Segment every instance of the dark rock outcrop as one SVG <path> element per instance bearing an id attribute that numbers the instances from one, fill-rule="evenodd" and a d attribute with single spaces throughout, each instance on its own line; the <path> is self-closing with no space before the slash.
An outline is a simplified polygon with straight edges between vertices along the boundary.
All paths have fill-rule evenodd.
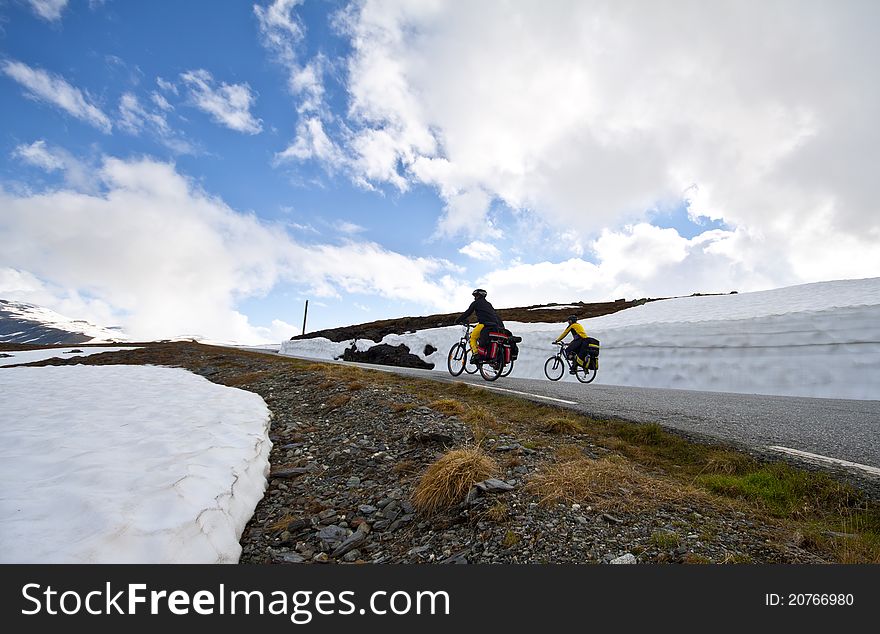
<path id="1" fill-rule="evenodd" d="M 393 346 L 385 343 L 372 347 L 365 351 L 358 351 L 354 345 L 346 350 L 340 359 L 347 361 L 426 369 L 433 369 L 434 363 L 427 363 L 419 357 L 411 353 L 409 348 L 404 344 Z"/>

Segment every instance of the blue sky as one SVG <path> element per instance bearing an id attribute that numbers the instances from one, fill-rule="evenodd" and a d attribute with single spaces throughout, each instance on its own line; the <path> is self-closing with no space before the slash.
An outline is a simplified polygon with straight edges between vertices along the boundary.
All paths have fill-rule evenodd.
<path id="1" fill-rule="evenodd" d="M 811 7 L 791 23 L 783 1 L 751 14 L 723 1 L 711 12 L 691 3 L 633 13 L 615 2 L 560 3 L 541 11 L 531 3 L 328 2 L 321 0 L 142 2 L 70 0 L 5 0 L 0 7 L 0 238 L 8 247 L 0 257 L 0 297 L 35 303 L 151 339 L 189 334 L 236 341 L 276 340 L 299 332 L 303 302 L 310 300 L 310 330 L 395 316 L 463 310 L 474 286 L 486 287 L 497 306 L 759 289 L 824 279 L 874 276 L 880 272 L 877 216 L 865 165 L 876 164 L 877 148 L 852 142 L 878 134 L 871 114 L 878 101 L 877 81 L 856 81 L 877 12 L 870 3 Z M 743 26 L 753 35 L 748 51 L 738 45 Z M 683 28 L 704 37 L 680 37 Z M 852 98 L 834 98 L 834 87 Z"/>

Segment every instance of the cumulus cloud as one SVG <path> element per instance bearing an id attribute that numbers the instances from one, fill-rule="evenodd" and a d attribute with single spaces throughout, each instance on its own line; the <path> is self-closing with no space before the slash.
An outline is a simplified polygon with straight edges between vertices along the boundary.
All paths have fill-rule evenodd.
<path id="1" fill-rule="evenodd" d="M 498 248 L 491 244 L 480 241 L 473 241 L 458 250 L 459 252 L 469 257 L 479 260 L 492 262 L 496 261 L 500 258 L 501 254 Z"/>
<path id="2" fill-rule="evenodd" d="M 45 102 L 60 108 L 69 114 L 107 133 L 112 130 L 111 121 L 103 111 L 95 105 L 91 101 L 83 92 L 69 83 L 62 77 L 37 68 L 33 68 L 21 62 L 10 60 L 2 61 L 2 71 L 23 86 L 28 91 L 28 95 L 36 100 Z"/>
<path id="3" fill-rule="evenodd" d="M 251 114 L 250 110 L 257 98 L 247 83 L 229 84 L 222 82 L 216 87 L 212 74 L 203 68 L 182 73 L 180 77 L 189 90 L 189 96 L 194 106 L 207 113 L 218 123 L 236 131 L 255 135 L 262 131 L 262 122 Z"/>
<path id="4" fill-rule="evenodd" d="M 0 272 L 15 282 L 17 299 L 42 304 L 76 318 L 89 319 L 99 324 L 121 324 L 134 338 L 166 338 L 183 334 L 244 342 L 264 341 L 289 328 L 289 324 L 254 325 L 235 306 L 242 298 L 266 295 L 279 282 L 299 285 L 313 296 L 338 297 L 343 293 L 360 293 L 413 302 L 435 309 L 447 310 L 460 285 L 452 278 L 456 267 L 441 259 L 408 257 L 371 242 L 349 240 L 341 244 L 300 244 L 279 226 L 265 223 L 252 214 L 240 213 L 195 185 L 172 165 L 145 158 L 127 161 L 107 156 L 97 170 L 102 190 L 88 194 L 69 187 L 19 195 L 0 190 L 0 244 Z"/>
<path id="5" fill-rule="evenodd" d="M 673 229 L 662 229 L 646 223 L 638 223 L 616 231 L 606 230 L 588 246 L 595 255 L 595 261 L 573 258 L 560 262 L 517 263 L 491 272 L 479 280 L 479 285 L 490 290 L 500 303 L 507 306 L 551 302 L 588 301 L 606 301 L 619 298 L 663 297 L 689 295 L 694 292 L 720 292 L 757 290 L 772 285 L 766 271 L 774 271 L 781 259 L 778 253 L 762 244 L 762 238 L 739 228 L 732 230 L 710 230 L 688 240 Z M 782 285 L 797 283 L 795 278 L 782 279 Z"/>
<path id="6" fill-rule="evenodd" d="M 62 12 L 68 4 L 68 0 L 27 0 L 35 14 L 44 19 L 51 22 L 60 20 Z"/>
<path id="7" fill-rule="evenodd" d="M 323 123 L 319 117 L 313 117 L 299 121 L 297 128 L 297 134 L 295 140 L 284 150 L 276 154 L 274 163 L 278 164 L 293 160 L 302 161 L 312 159 L 319 160 L 332 170 L 344 167 L 347 163 L 344 153 L 330 138 L 325 132 Z"/>
<path id="8" fill-rule="evenodd" d="M 880 6 L 865 2 L 837 4 L 780 0 L 750 6 L 734 1 L 665 4 L 611 1 L 536 3 L 480 2 L 463 11 L 460 3 L 390 2 L 367 0 L 353 5 L 341 21 L 353 47 L 347 63 L 350 131 L 344 147 L 357 180 L 406 190 L 415 182 L 434 186 L 447 203 L 437 228 L 441 234 L 475 236 L 494 229 L 489 210 L 494 199 L 540 215 L 551 225 L 585 243 L 604 230 L 636 221 L 652 208 L 689 199 L 691 215 L 720 219 L 736 230 L 745 252 L 754 253 L 751 267 L 774 265 L 755 274 L 777 283 L 825 279 L 833 275 L 879 276 L 880 221 L 874 189 L 876 166 L 880 164 L 879 83 L 871 80 L 880 45 L 874 34 Z"/>

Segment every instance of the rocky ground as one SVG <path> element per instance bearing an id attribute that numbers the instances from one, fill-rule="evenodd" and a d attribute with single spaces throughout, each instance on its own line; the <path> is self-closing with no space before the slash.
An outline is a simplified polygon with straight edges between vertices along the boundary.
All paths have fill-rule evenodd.
<path id="1" fill-rule="evenodd" d="M 588 433 L 558 434 L 491 419 L 476 426 L 473 405 L 458 406 L 454 399 L 434 392 L 430 384 L 412 386 L 389 374 L 291 360 L 282 357 L 183 343 L 152 345 L 140 350 L 98 355 L 79 360 L 54 360 L 44 363 L 143 363 L 186 367 L 212 381 L 260 393 L 272 411 L 269 487 L 242 536 L 242 563 L 513 563 L 536 562 L 600 563 L 819 562 L 823 559 L 805 549 L 803 537 L 728 501 L 691 492 L 688 486 L 639 466 L 637 479 L 605 483 L 606 491 L 598 499 L 547 503 L 541 489 L 534 486 L 540 475 L 562 455 L 590 461 L 616 458 L 615 448 L 593 443 Z M 427 466 L 450 448 L 473 446 L 478 441 L 498 465 L 497 474 L 471 488 L 467 498 L 449 510 L 430 515 L 417 512 L 412 501 L 413 492 Z M 463 388 L 461 403 L 473 401 L 475 388 Z"/>

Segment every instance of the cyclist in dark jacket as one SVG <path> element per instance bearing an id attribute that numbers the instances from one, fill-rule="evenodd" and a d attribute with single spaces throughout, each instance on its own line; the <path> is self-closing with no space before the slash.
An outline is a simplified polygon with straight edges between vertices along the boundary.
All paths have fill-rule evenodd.
<path id="1" fill-rule="evenodd" d="M 472 331 L 470 337 L 470 346 L 472 355 L 476 356 L 478 352 L 477 342 L 485 326 L 496 327 L 494 328 L 504 329 L 504 323 L 497 314 L 493 306 L 486 300 L 487 292 L 483 289 L 475 289 L 472 293 L 474 300 L 470 305 L 465 312 L 460 315 L 456 320 L 457 325 L 466 323 L 470 316 L 475 313 L 479 323 Z"/>

